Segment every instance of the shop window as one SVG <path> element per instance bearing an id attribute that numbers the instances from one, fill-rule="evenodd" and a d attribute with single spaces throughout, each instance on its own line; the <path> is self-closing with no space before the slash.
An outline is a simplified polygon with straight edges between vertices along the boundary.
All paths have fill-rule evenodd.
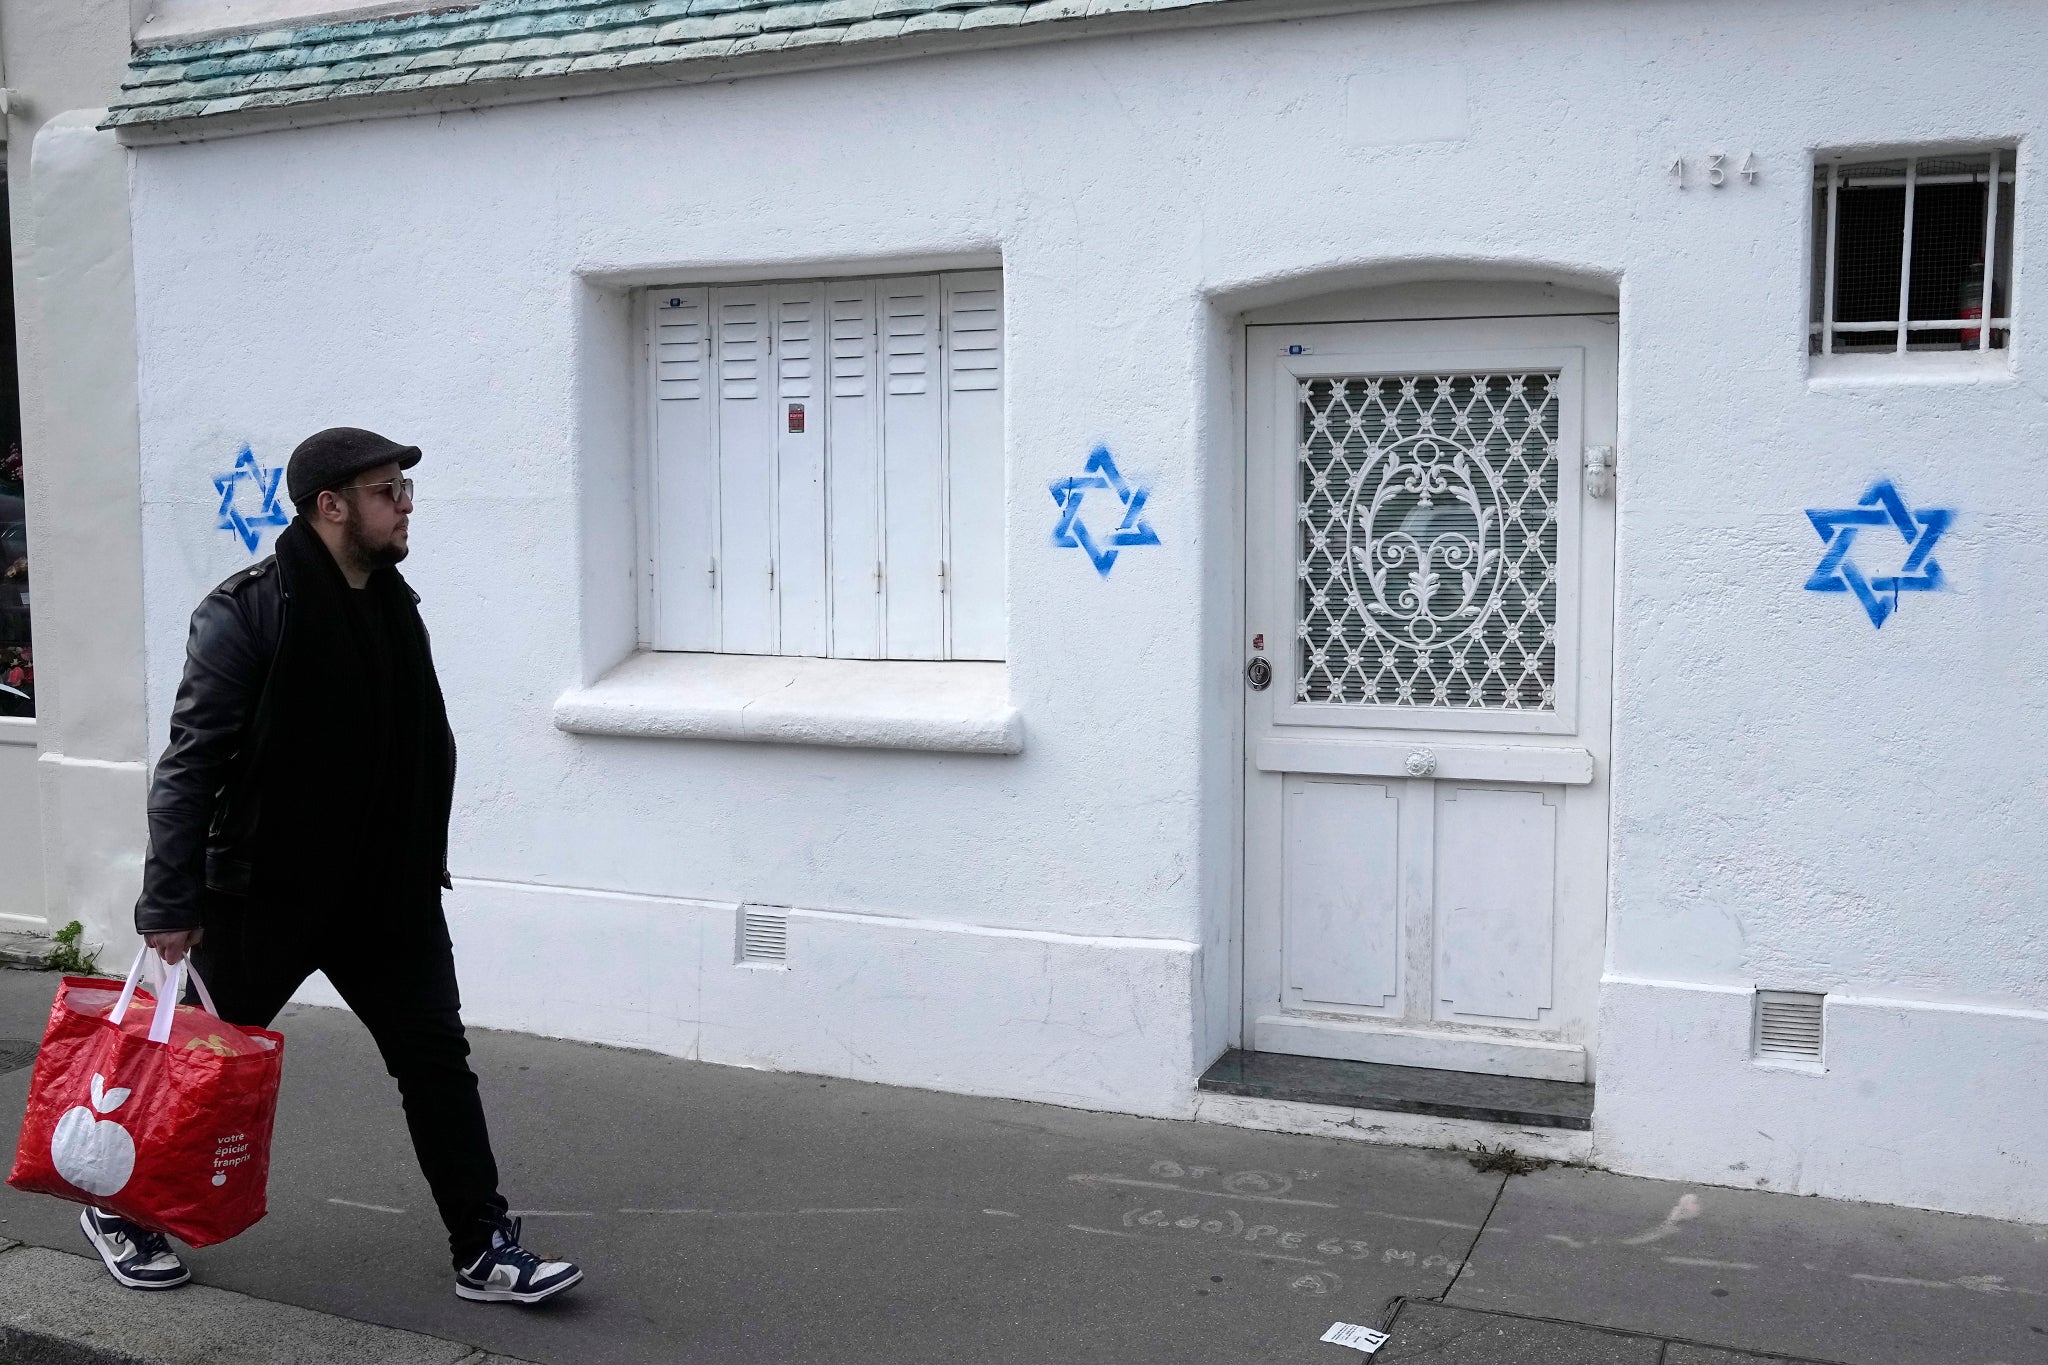
<path id="1" fill-rule="evenodd" d="M 1823 157 L 1817 162 L 1814 183 L 1815 261 L 1809 351 L 1817 355 L 1979 351 L 2002 350 L 2010 345 L 2013 323 L 2009 312 L 2015 157 L 2011 148 L 1854 161 Z"/>
<path id="2" fill-rule="evenodd" d="M 1001 659 L 1004 655 L 1003 545 L 1002 298 L 999 271 L 659 289 L 647 292 L 651 452 L 651 644 L 659 650 L 873 659 Z"/>
<path id="3" fill-rule="evenodd" d="M 30 586 L 23 461 L 11 272 L 0 268 L 0 717 L 28 717 L 34 715 L 35 679 L 30 630 Z M 0 259 L 13 259 L 7 239 L 8 223 L 4 163 L 0 163 Z"/>

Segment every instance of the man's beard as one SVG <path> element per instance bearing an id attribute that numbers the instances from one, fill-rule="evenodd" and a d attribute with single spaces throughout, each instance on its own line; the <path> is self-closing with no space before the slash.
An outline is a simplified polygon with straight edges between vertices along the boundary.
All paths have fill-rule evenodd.
<path id="1" fill-rule="evenodd" d="M 360 516 L 352 511 L 343 528 L 345 550 L 358 566 L 369 571 L 395 566 L 405 558 L 408 552 L 406 547 L 390 543 L 380 546 L 371 544 L 364 535 Z"/>

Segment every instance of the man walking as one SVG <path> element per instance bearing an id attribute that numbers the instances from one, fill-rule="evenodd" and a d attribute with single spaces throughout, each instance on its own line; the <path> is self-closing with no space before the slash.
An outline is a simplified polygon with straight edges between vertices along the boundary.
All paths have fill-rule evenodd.
<path id="1" fill-rule="evenodd" d="M 460 1297 L 536 1304 L 580 1281 L 579 1268 L 525 1251 L 502 1194 L 460 1016 L 451 945 L 441 906 L 456 754 L 416 598 L 395 567 L 407 555 L 413 468 L 421 452 L 362 429 L 332 428 L 308 438 L 290 456 L 286 486 L 299 515 L 278 537 L 274 555 L 229 578 L 200 603 L 192 618 L 185 669 L 148 802 L 150 845 L 135 922 L 148 943 L 173 963 L 190 950 L 226 1022 L 267 1026 L 306 977 L 321 970 L 370 1031 L 399 1089 L 416 1154 L 448 1232 Z M 80 1217 L 86 1236 L 118 1282 L 136 1289 L 168 1289 L 190 1278 L 164 1236 L 90 1207 Z"/>

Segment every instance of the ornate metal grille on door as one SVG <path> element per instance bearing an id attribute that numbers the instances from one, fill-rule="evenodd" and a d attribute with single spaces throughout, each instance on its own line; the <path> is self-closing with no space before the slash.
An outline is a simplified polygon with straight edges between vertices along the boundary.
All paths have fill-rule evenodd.
<path id="1" fill-rule="evenodd" d="M 1381 375 L 1304 380 L 1299 384 L 1297 695 L 1299 702 L 1527 711 L 1555 710 L 1558 594 L 1558 373 Z"/>

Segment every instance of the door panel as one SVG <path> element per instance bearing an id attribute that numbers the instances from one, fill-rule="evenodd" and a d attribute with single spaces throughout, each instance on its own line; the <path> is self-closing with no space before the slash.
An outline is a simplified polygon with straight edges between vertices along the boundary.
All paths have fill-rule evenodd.
<path id="1" fill-rule="evenodd" d="M 1399 938 L 1400 796 L 1385 784 L 1293 779 L 1290 783 L 1287 817 L 1287 954 L 1289 1003 L 1310 1008 L 1383 1010 L 1397 1003 Z"/>
<path id="2" fill-rule="evenodd" d="M 1584 447 L 1613 442 L 1615 341 L 1612 319 L 1574 317 L 1248 327 L 1247 646 L 1271 665 L 1271 687 L 1246 691 L 1246 1043 L 1250 1048 L 1569 1079 L 1586 1079 L 1604 934 L 1613 508 L 1582 489 Z"/>
<path id="3" fill-rule="evenodd" d="M 1535 1023 L 1552 1005 L 1558 805 L 1555 798 L 1541 790 L 1442 789 L 1439 783 L 1435 849 L 1437 1018 L 1450 1020 L 1492 1018 Z"/>

